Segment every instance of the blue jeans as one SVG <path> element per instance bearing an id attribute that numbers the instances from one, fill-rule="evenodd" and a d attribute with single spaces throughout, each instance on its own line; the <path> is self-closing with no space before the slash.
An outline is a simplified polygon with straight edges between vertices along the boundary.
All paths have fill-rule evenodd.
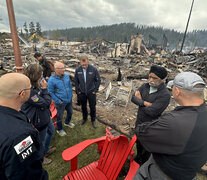
<path id="1" fill-rule="evenodd" d="M 55 106 L 57 110 L 57 129 L 58 131 L 62 130 L 62 122 L 64 111 L 65 110 L 67 111 L 67 115 L 65 121 L 65 122 L 67 125 L 70 121 L 72 117 L 73 108 L 72 107 L 72 102 L 69 103 L 55 104 Z"/>
<path id="2" fill-rule="evenodd" d="M 47 129 L 45 139 L 43 145 L 44 145 L 44 149 L 45 155 L 49 150 L 50 146 L 53 136 L 54 136 L 55 128 L 51 119 L 50 120 L 50 121 L 46 129 Z"/>

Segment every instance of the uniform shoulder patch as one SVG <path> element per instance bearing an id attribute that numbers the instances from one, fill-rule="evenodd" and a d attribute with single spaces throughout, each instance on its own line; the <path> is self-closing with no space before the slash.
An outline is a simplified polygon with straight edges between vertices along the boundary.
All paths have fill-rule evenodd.
<path id="1" fill-rule="evenodd" d="M 21 162 L 28 158 L 32 153 L 36 151 L 36 148 L 35 147 L 32 139 L 31 136 L 29 136 L 23 140 L 16 145 L 14 147 L 15 150 L 20 159 Z"/>
<path id="2" fill-rule="evenodd" d="M 31 98 L 33 102 L 37 102 L 39 99 L 37 95 L 32 96 Z"/>

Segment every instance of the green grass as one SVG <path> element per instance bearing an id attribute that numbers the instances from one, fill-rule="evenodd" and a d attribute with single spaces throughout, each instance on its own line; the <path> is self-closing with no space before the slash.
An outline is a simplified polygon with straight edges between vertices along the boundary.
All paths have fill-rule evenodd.
<path id="1" fill-rule="evenodd" d="M 98 128 L 96 129 L 93 128 L 90 119 L 82 126 L 79 125 L 82 118 L 82 116 L 80 112 L 74 111 L 73 114 L 72 121 L 76 126 L 72 129 L 68 127 L 63 126 L 64 130 L 67 132 L 67 136 L 61 137 L 60 137 L 56 132 L 52 142 L 52 146 L 54 146 L 57 148 L 56 152 L 49 157 L 53 160 L 51 164 L 44 166 L 44 168 L 48 171 L 50 180 L 61 180 L 70 170 L 70 162 L 64 162 L 61 155 L 64 150 L 74 145 L 87 139 L 91 139 L 100 137 L 105 135 L 105 126 L 102 124 L 98 123 Z M 85 166 L 91 162 L 95 161 L 99 159 L 99 155 L 97 151 L 97 145 L 92 145 L 83 151 L 78 157 L 78 168 L 84 167 Z M 207 176 L 204 176 L 200 174 L 198 174 L 198 180 L 207 180 Z M 120 177 L 116 179 L 122 180 L 125 178 L 124 177 Z"/>
<path id="2" fill-rule="evenodd" d="M 55 132 L 55 135 L 52 142 L 52 146 L 54 146 L 57 148 L 56 152 L 49 157 L 53 160 L 51 164 L 50 164 L 43 167 L 48 171 L 50 180 L 59 180 L 63 178 L 70 170 L 70 162 L 67 162 L 63 161 L 62 156 L 61 157 L 63 151 L 68 148 L 78 143 L 87 139 L 91 139 L 103 136 L 105 135 L 105 126 L 99 123 L 97 124 L 99 125 L 97 129 L 93 128 L 89 117 L 88 121 L 82 126 L 79 125 L 79 124 L 82 118 L 82 116 L 80 112 L 75 111 L 74 110 L 73 115 L 71 122 L 73 122 L 76 126 L 72 129 L 68 127 L 63 126 L 63 129 L 67 132 L 67 136 L 61 137 Z M 94 144 L 83 151 L 78 157 L 78 168 L 83 167 L 92 162 L 99 159 L 99 155 L 97 151 L 97 145 Z"/>

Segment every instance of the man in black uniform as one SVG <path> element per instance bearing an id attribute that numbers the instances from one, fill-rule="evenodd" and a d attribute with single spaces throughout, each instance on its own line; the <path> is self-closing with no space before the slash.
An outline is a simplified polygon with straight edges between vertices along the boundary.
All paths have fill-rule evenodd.
<path id="1" fill-rule="evenodd" d="M 34 55 L 34 57 L 38 60 L 40 65 L 43 67 L 43 76 L 47 81 L 51 75 L 51 71 L 52 73 L 50 65 L 45 56 L 43 56 L 38 52 L 37 51 Z"/>
<path id="2" fill-rule="evenodd" d="M 31 86 L 29 78 L 22 74 L 18 73 L 12 73 L 4 75 L 0 78 L 0 138 L 0 179 L 3 180 L 11 179 L 12 180 L 47 180 L 48 176 L 47 172 L 42 168 L 42 163 L 44 154 L 42 146 L 39 141 L 38 137 L 38 133 L 36 129 L 32 127 L 25 115 L 19 111 L 23 103 L 29 98 L 30 94 L 30 90 Z"/>
<path id="3" fill-rule="evenodd" d="M 153 120 L 158 118 L 166 108 L 168 105 L 170 101 L 170 94 L 163 81 L 163 79 L 167 77 L 167 72 L 165 68 L 160 66 L 154 65 L 150 68 L 148 83 L 144 83 L 133 95 L 131 101 L 135 104 L 139 106 L 135 128 L 136 128 L 138 124 L 140 124 L 144 122 L 149 122 Z M 135 161 L 136 161 L 141 165 L 147 161 L 150 155 L 150 152 L 146 151 L 144 147 L 140 144 L 139 140 L 139 136 L 136 144 L 137 146 L 137 156 L 135 157 Z"/>
<path id="4" fill-rule="evenodd" d="M 180 106 L 176 107 L 173 111 L 169 112 L 150 122 L 146 122 L 138 125 L 136 129 L 136 135 L 146 150 L 147 150 L 153 154 L 146 163 L 142 165 L 135 175 L 134 180 L 153 180 L 157 179 L 162 180 L 190 180 L 195 179 L 196 173 L 205 163 L 207 159 L 207 143 L 206 139 L 207 135 L 207 109 L 204 100 L 203 92 L 205 84 L 202 78 L 197 74 L 190 72 L 184 72 L 177 75 L 173 81 L 169 82 L 169 86 L 172 86 L 172 94 L 175 100 Z"/>
<path id="5" fill-rule="evenodd" d="M 88 113 L 87 108 L 87 99 L 89 102 L 90 111 L 91 121 L 94 128 L 97 128 L 96 117 L 96 93 L 97 93 L 101 82 L 99 73 L 97 69 L 93 66 L 89 64 L 88 65 L 88 60 L 87 56 L 81 56 L 80 61 L 81 66 L 78 67 L 75 72 L 75 80 L 76 94 L 77 94 L 81 104 L 83 118 L 81 124 L 82 126 L 87 120 Z"/>

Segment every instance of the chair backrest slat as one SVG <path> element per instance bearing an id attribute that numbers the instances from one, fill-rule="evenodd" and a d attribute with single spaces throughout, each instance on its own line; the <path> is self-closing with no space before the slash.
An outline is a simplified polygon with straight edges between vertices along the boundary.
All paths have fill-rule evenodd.
<path id="1" fill-rule="evenodd" d="M 124 152 L 120 163 L 118 167 L 117 165 L 117 169 L 114 168 L 114 171 L 113 178 L 110 179 L 116 180 L 116 179 L 118 176 L 121 170 L 129 155 L 132 150 L 133 147 L 136 141 L 137 140 L 136 135 L 134 135 L 129 144 L 127 150 L 126 148 L 125 154 Z"/>
<path id="2" fill-rule="evenodd" d="M 115 154 L 113 156 L 113 161 L 110 162 L 108 172 L 107 170 L 106 175 L 110 180 L 113 177 L 119 166 L 120 166 L 124 155 L 127 150 L 129 142 L 128 143 L 128 138 L 124 137 L 120 137 L 119 144 L 117 148 L 117 150 Z"/>
<path id="3" fill-rule="evenodd" d="M 110 168 L 114 168 L 113 166 L 115 161 L 116 161 L 117 164 L 119 162 L 119 158 L 118 161 L 116 160 L 114 160 L 116 154 L 119 154 L 118 150 L 119 151 L 120 151 L 122 143 L 124 143 L 121 141 L 123 141 L 121 137 L 120 137 L 114 141 L 113 142 L 113 146 L 112 146 L 110 151 L 106 158 L 104 166 L 102 169 L 102 171 L 106 176 L 108 175 L 108 171 L 109 171 L 113 170 Z M 128 138 L 124 139 L 128 142 Z"/>
<path id="4" fill-rule="evenodd" d="M 129 142 L 127 137 L 122 135 L 121 135 L 116 138 L 112 139 L 106 138 L 106 140 L 101 154 L 97 168 L 103 172 L 106 176 L 107 178 L 111 180 L 113 179 L 115 180 L 116 179 L 124 164 L 131 151 L 133 146 L 136 141 L 136 136 L 133 137 L 130 143 Z"/>

